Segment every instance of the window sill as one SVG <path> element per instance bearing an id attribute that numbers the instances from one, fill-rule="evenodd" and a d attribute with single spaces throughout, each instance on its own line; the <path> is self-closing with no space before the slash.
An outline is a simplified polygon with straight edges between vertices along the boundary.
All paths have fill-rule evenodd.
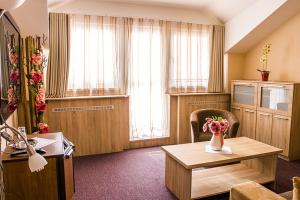
<path id="1" fill-rule="evenodd" d="M 170 136 L 163 136 L 165 137 L 161 137 L 149 138 L 142 139 L 140 138 L 134 139 L 130 139 L 130 142 L 136 142 L 147 141 L 151 141 L 155 140 L 153 141 L 162 140 L 170 139 Z"/>

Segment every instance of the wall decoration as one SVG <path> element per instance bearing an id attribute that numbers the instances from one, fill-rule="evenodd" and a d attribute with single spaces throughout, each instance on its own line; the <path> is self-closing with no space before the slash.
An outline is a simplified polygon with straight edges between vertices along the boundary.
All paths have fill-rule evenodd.
<path id="1" fill-rule="evenodd" d="M 44 70 L 47 65 L 47 58 L 43 54 L 43 46 L 46 39 L 43 35 L 43 38 L 37 36 L 34 38 L 31 36 L 25 38 L 25 63 L 27 71 L 26 74 L 28 84 L 29 104 L 30 116 L 31 132 L 34 133 L 38 132 L 39 133 L 47 133 L 49 130 L 48 126 L 45 122 L 44 116 L 44 112 L 46 111 L 47 106 L 45 96 L 45 91 L 46 93 L 44 82 Z"/>

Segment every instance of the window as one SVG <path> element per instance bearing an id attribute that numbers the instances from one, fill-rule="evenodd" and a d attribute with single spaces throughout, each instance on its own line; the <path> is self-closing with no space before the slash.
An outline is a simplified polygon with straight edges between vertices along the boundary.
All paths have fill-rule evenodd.
<path id="1" fill-rule="evenodd" d="M 195 92 L 204 91 L 208 88 L 209 68 L 209 60 L 210 56 L 209 37 L 209 30 L 208 26 L 199 25 L 193 24 L 181 23 L 177 23 L 173 22 L 171 26 L 171 40 L 170 55 L 171 59 L 170 66 L 170 75 L 169 86 L 171 91 L 188 92 Z"/>
<path id="2" fill-rule="evenodd" d="M 69 93 L 74 93 L 77 95 L 97 95 L 107 93 L 114 93 L 112 92 L 122 93 L 123 87 L 122 73 L 123 65 L 120 58 L 121 44 L 121 36 L 123 28 L 123 20 L 119 18 L 109 17 L 86 16 L 78 15 L 72 15 L 70 18 L 70 56 L 68 86 Z"/>
<path id="3" fill-rule="evenodd" d="M 68 86 L 68 95 L 92 95 L 115 94 L 129 93 L 130 119 L 130 140 L 161 137 L 169 136 L 169 98 L 166 92 L 199 92 L 206 91 L 208 84 L 210 59 L 210 31 L 209 26 L 164 21 L 126 18 L 70 15 L 70 56 Z"/>
<path id="4" fill-rule="evenodd" d="M 164 62 L 162 42 L 161 28 L 158 21 L 148 20 L 134 20 L 128 23 L 131 23 L 130 37 L 128 38 L 131 48 L 129 55 L 129 83 L 128 90 L 129 88 L 130 116 L 130 127 L 131 139 L 141 139 L 168 136 L 169 132 L 168 130 L 169 124 L 168 115 L 169 105 L 168 96 L 165 92 L 165 69 L 163 65 Z"/>

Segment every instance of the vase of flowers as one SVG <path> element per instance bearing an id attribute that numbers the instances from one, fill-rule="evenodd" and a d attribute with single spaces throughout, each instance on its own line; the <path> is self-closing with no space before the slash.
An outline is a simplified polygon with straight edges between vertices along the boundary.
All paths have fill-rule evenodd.
<path id="1" fill-rule="evenodd" d="M 221 117 L 213 117 L 209 118 L 206 118 L 206 122 L 203 126 L 203 130 L 204 132 L 209 131 L 213 134 L 209 144 L 211 149 L 217 151 L 218 151 L 222 150 L 224 143 L 224 137 L 227 135 L 225 135 L 229 127 L 229 122 Z"/>
<path id="2" fill-rule="evenodd" d="M 267 68 L 268 60 L 269 55 L 271 51 L 271 44 L 267 43 L 263 46 L 262 51 L 262 55 L 260 59 L 261 67 L 261 69 L 257 69 L 257 72 L 258 70 L 261 74 L 261 77 L 262 81 L 268 81 L 269 76 L 270 72 Z"/>

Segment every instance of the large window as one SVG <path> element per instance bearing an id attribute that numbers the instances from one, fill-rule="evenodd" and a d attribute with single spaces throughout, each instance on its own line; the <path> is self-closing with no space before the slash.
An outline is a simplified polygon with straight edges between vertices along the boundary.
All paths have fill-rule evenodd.
<path id="1" fill-rule="evenodd" d="M 167 136 L 169 133 L 168 129 L 169 125 L 168 110 L 169 106 L 168 96 L 165 91 L 165 82 L 166 76 L 164 66 L 164 58 L 163 54 L 161 28 L 158 21 L 148 20 L 130 20 L 130 33 L 128 39 L 131 48 L 130 48 L 128 56 L 129 66 L 129 83 L 128 88 L 129 92 L 130 112 L 130 127 L 131 139 L 136 139 L 151 138 Z"/>
<path id="2" fill-rule="evenodd" d="M 68 90 L 69 94 L 82 95 L 94 95 L 116 93 L 120 93 L 123 88 L 122 72 L 121 51 L 122 40 L 120 41 L 123 28 L 123 24 L 122 19 L 111 17 L 83 16 L 81 15 L 72 15 L 70 18 L 70 65 L 68 83 Z"/>
<path id="3" fill-rule="evenodd" d="M 171 59 L 170 66 L 170 78 L 169 83 L 170 91 L 177 92 L 200 92 L 206 91 L 208 86 L 209 70 L 209 61 L 210 57 L 209 44 L 210 37 L 209 36 L 209 27 L 207 26 L 193 24 L 179 23 L 174 22 L 171 26 L 171 30 L 170 55 Z"/>
<path id="4" fill-rule="evenodd" d="M 205 91 L 208 87 L 210 47 L 209 26 L 164 21 L 124 18 L 70 15 L 70 56 L 68 86 L 68 95 L 92 95 L 115 94 L 129 93 L 130 115 L 130 139 L 136 139 L 163 137 L 169 135 L 169 105 L 168 92 L 196 92 Z"/>

